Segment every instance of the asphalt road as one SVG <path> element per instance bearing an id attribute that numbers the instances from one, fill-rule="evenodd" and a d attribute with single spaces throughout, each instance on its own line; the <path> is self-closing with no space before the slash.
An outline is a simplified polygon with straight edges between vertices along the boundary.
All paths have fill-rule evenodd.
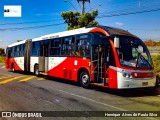
<path id="1" fill-rule="evenodd" d="M 0 111 L 52 111 L 48 114 L 54 115 L 53 111 L 60 111 L 56 114 L 63 117 L 47 117 L 29 118 L 31 119 L 38 119 L 72 120 L 88 120 L 111 119 L 118 119 L 122 120 L 127 119 L 138 119 L 143 120 L 144 117 L 105 117 L 92 116 L 94 117 L 65 117 L 66 115 L 70 116 L 70 111 L 95 111 L 95 113 L 99 111 L 103 111 L 107 112 L 112 111 L 112 112 L 119 111 L 125 112 L 130 111 L 160 111 L 160 94 L 158 93 L 159 89 L 156 91 L 152 92 L 148 90 L 116 90 L 106 89 L 98 87 L 93 86 L 89 89 L 85 89 L 81 87 L 76 83 L 69 81 L 59 79 L 55 78 L 49 78 L 45 76 L 37 77 L 31 74 L 25 75 L 27 74 L 17 72 L 13 73 L 9 71 L 4 68 L 4 64 L 0 64 Z M 21 117 L 16 117 L 14 118 L 0 118 L 5 120 L 9 119 L 13 120 L 22 119 Z M 160 119 L 160 118 L 156 117 L 145 117 L 147 119 L 156 120 Z M 66 112 L 60 112 L 62 111 L 68 111 Z"/>

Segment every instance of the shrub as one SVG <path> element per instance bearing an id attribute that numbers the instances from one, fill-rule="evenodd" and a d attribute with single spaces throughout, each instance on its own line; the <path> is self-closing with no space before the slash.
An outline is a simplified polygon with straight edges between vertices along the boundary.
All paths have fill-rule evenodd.
<path id="1" fill-rule="evenodd" d="M 5 56 L 0 56 L 0 63 L 5 63 Z"/>
<path id="2" fill-rule="evenodd" d="M 160 74 L 160 54 L 158 55 L 152 55 L 153 65 L 154 63 L 154 69 L 156 70 L 157 74 Z"/>

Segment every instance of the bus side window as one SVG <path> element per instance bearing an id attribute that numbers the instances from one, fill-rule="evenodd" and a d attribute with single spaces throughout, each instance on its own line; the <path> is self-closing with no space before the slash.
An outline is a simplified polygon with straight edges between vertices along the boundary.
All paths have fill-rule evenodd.
<path id="1" fill-rule="evenodd" d="M 20 57 L 20 45 L 17 46 L 16 57 Z"/>
<path id="2" fill-rule="evenodd" d="M 109 61 L 109 65 L 113 66 L 117 66 L 116 65 L 114 54 L 112 49 L 111 46 L 108 46 L 108 53 Z"/>
<path id="3" fill-rule="evenodd" d="M 56 39 L 51 40 L 51 44 L 50 47 L 51 45 L 50 50 L 50 56 L 59 56 L 60 54 L 61 40 L 60 38 L 56 38 Z"/>
<path id="4" fill-rule="evenodd" d="M 23 44 L 19 47 L 21 47 L 20 50 L 20 55 L 21 57 L 24 56 L 24 44 Z"/>
<path id="5" fill-rule="evenodd" d="M 14 49 L 15 48 L 11 47 L 11 57 L 14 57 Z"/>
<path id="6" fill-rule="evenodd" d="M 32 42 L 32 56 L 38 56 L 40 46 L 40 42 L 36 41 L 38 42 Z"/>
<path id="7" fill-rule="evenodd" d="M 62 39 L 62 43 L 61 54 L 67 56 L 74 56 L 74 44 L 75 38 L 71 36 L 69 37 L 67 37 Z"/>
<path id="8" fill-rule="evenodd" d="M 90 40 L 88 39 L 77 39 L 76 42 L 76 56 L 81 56 L 84 57 L 82 56 L 88 57 L 90 54 Z"/>
<path id="9" fill-rule="evenodd" d="M 14 52 L 13 53 L 15 58 L 16 56 L 17 50 L 17 46 L 14 47 Z"/>

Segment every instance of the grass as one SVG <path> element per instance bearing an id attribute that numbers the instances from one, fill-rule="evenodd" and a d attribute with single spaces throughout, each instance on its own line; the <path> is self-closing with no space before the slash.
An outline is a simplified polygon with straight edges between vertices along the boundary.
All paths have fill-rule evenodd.
<path id="1" fill-rule="evenodd" d="M 154 63 L 154 68 L 159 76 L 160 76 L 160 54 L 158 55 L 154 55 L 150 56 L 152 57 L 153 65 Z"/>
<path id="2" fill-rule="evenodd" d="M 0 63 L 5 63 L 5 56 L 0 56 Z"/>

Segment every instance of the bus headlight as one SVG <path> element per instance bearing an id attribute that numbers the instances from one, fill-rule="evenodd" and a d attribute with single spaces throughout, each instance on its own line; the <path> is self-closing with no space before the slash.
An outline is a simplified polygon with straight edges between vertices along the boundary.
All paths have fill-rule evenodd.
<path id="1" fill-rule="evenodd" d="M 123 77 L 129 78 L 133 78 L 133 76 L 129 73 L 124 72 L 122 73 Z"/>
<path id="2" fill-rule="evenodd" d="M 126 73 L 122 73 L 124 78 L 125 77 L 126 77 L 127 74 Z"/>

